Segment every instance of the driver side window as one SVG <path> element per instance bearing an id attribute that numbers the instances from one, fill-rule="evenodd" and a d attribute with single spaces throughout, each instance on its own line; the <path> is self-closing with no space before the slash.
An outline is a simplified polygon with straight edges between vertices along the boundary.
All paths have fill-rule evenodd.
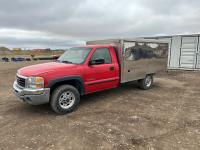
<path id="1" fill-rule="evenodd" d="M 110 54 L 109 49 L 105 48 L 97 48 L 93 54 L 91 58 L 91 62 L 92 60 L 103 59 L 105 60 L 105 64 L 110 64 L 111 62 L 111 58 Z"/>

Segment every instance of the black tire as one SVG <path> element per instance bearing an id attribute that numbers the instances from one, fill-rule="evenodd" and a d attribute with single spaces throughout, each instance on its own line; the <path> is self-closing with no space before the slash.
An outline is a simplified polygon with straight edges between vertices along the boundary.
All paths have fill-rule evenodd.
<path id="1" fill-rule="evenodd" d="M 78 105 L 80 101 L 80 95 L 77 89 L 74 87 L 70 85 L 62 85 L 58 87 L 53 91 L 53 92 L 51 96 L 50 104 L 52 109 L 53 109 L 53 111 L 59 114 L 64 114 L 72 112 Z M 65 95 L 66 92 L 66 94 L 70 93 L 70 95 L 74 95 L 72 97 L 68 98 L 67 99 L 68 100 L 62 100 L 63 98 L 64 96 L 65 98 L 66 99 L 66 98 L 67 97 L 62 95 Z M 68 107 L 66 105 L 71 106 L 67 108 L 62 108 L 64 107 Z M 73 103 L 71 102 L 71 103 L 69 101 L 72 101 L 70 99 L 73 99 Z M 63 102 L 65 103 L 60 102 L 60 100 L 65 102 Z M 67 104 L 69 103 L 71 104 L 70 105 Z M 68 101 L 67 103 L 66 101 Z"/>
<path id="2" fill-rule="evenodd" d="M 153 81 L 153 75 L 145 75 L 147 76 L 143 79 L 138 80 L 139 86 L 141 89 L 146 90 L 150 89 L 152 87 Z"/>

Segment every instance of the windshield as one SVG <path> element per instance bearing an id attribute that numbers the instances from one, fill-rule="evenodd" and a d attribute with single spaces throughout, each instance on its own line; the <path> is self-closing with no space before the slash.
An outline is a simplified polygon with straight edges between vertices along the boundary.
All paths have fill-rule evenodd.
<path id="1" fill-rule="evenodd" d="M 79 47 L 75 48 L 71 48 L 68 50 L 58 58 L 58 60 L 59 62 L 68 63 L 80 64 L 83 63 L 91 50 L 91 48 L 82 47 Z"/>

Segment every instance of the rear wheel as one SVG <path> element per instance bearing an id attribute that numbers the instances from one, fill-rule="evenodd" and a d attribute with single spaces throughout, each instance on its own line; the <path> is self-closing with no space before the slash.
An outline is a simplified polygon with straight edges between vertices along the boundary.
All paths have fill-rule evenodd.
<path id="1" fill-rule="evenodd" d="M 144 79 L 138 80 L 139 86 L 141 89 L 146 90 L 151 88 L 153 83 L 153 75 L 146 75 L 146 77 Z"/>
<path id="2" fill-rule="evenodd" d="M 78 105 L 80 101 L 80 95 L 77 89 L 74 87 L 70 85 L 63 85 L 61 86 L 60 86 L 53 91 L 50 102 L 51 107 L 56 113 L 61 114 L 65 114 L 73 111 Z"/>

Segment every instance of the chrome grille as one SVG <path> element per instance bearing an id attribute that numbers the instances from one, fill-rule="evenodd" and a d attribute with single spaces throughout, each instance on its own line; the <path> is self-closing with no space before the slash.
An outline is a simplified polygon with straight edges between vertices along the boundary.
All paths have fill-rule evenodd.
<path id="1" fill-rule="evenodd" d="M 25 87 L 25 79 L 18 76 L 17 75 L 17 79 L 15 80 L 17 80 L 17 84 L 22 87 Z"/>

